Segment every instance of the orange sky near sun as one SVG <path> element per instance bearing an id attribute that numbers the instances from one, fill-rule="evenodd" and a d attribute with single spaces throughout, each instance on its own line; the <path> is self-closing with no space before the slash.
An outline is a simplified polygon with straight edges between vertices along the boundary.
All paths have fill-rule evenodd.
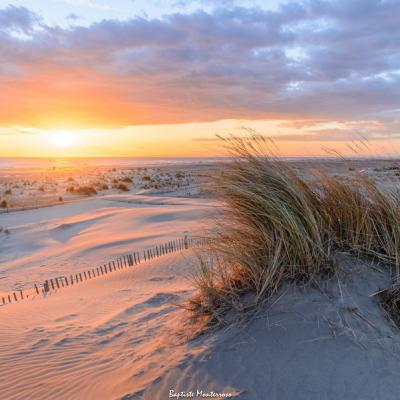
<path id="1" fill-rule="evenodd" d="M 143 93 L 143 82 L 137 87 L 142 87 L 142 93 L 135 93 L 135 79 L 124 82 L 123 78 L 111 77 L 106 73 L 75 66 L 72 70 L 41 65 L 30 66 L 30 74 L 23 74 L 14 80 L 1 82 L 0 101 L 4 106 L 0 108 L 0 157 L 52 157 L 157 156 L 201 156 L 224 155 L 224 151 L 214 135 L 245 135 L 246 131 L 240 128 L 249 127 L 262 134 L 275 137 L 281 156 L 319 156 L 327 154 L 326 149 L 334 149 L 343 154 L 354 154 L 345 140 L 321 140 L 321 132 L 332 138 L 354 128 L 380 128 L 372 121 L 346 123 L 335 121 L 293 119 L 284 120 L 275 115 L 263 120 L 255 120 L 253 115 L 240 119 L 233 110 L 234 119 L 218 120 L 218 113 L 192 106 L 187 108 L 176 105 L 176 99 L 164 96 L 161 105 L 155 107 L 152 101 L 157 95 L 156 83 L 148 82 L 149 94 Z M 398 153 L 400 149 L 398 140 L 372 141 L 363 153 L 388 155 Z M 303 140 L 303 134 L 316 134 L 316 140 Z M 57 141 L 61 136 L 65 139 Z"/>
<path id="2" fill-rule="evenodd" d="M 44 129 L 78 129 L 96 127 L 102 128 L 140 124 L 157 123 L 161 120 L 168 123 L 178 122 L 176 117 L 169 116 L 168 110 L 160 109 L 155 113 L 153 107 L 125 100 L 127 94 L 123 92 L 124 85 L 116 82 L 114 76 L 112 83 L 108 74 L 103 74 L 82 68 L 71 71 L 63 69 L 46 68 L 41 71 L 38 67 L 32 67 L 29 74 L 20 77 L 12 82 L 1 82 L 0 103 L 7 105 L 0 108 L 0 121 L 3 126 L 16 124 L 28 127 L 32 126 Z"/>
<path id="3" fill-rule="evenodd" d="M 320 140 L 303 140 L 299 128 L 287 127 L 287 121 L 258 121 L 225 120 L 216 122 L 204 123 L 131 126 L 119 128 L 93 129 L 30 129 L 22 127 L 13 128 L 6 134 L 0 135 L 0 157 L 7 157 L 145 157 L 160 156 L 195 157 L 219 155 L 226 155 L 215 135 L 220 134 L 225 136 L 232 134 L 244 136 L 246 132 L 240 127 L 249 126 L 261 133 L 274 136 L 278 154 L 285 156 L 324 156 L 329 155 L 329 150 L 333 149 L 344 155 L 358 155 L 350 148 L 355 148 L 348 141 Z M 400 141 L 375 140 L 368 143 L 363 151 L 363 155 L 382 155 L 387 156 L 400 154 Z M 299 140 L 287 140 L 286 135 L 292 138 L 294 134 L 299 136 Z"/>

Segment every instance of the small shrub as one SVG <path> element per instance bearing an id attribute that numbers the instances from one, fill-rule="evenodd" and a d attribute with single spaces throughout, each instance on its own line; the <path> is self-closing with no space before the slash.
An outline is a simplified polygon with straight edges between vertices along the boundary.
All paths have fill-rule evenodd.
<path id="1" fill-rule="evenodd" d="M 132 183 L 133 182 L 131 178 L 129 177 L 124 177 L 122 180 L 122 182 L 128 183 Z"/>
<path id="2" fill-rule="evenodd" d="M 11 195 L 12 194 L 12 190 L 11 189 L 7 189 L 6 191 L 5 189 L 4 195 Z"/>
<path id="3" fill-rule="evenodd" d="M 59 202 L 63 202 L 64 200 L 62 196 L 61 195 L 58 199 Z"/>
<path id="4" fill-rule="evenodd" d="M 67 186 L 66 192 L 73 193 L 75 192 L 75 187 L 73 186 L 69 186 L 68 188 Z"/>
<path id="5" fill-rule="evenodd" d="M 151 179 L 152 178 L 148 175 L 144 175 L 146 176 L 142 176 L 142 181 L 150 181 Z"/>
<path id="6" fill-rule="evenodd" d="M 76 191 L 76 193 L 83 195 L 88 196 L 96 195 L 97 193 L 96 189 L 94 187 L 90 186 L 80 186 Z"/>
<path id="7" fill-rule="evenodd" d="M 7 201 L 6 200 L 2 200 L 0 204 L 0 207 L 3 208 L 9 208 L 9 205 Z"/>
<path id="8" fill-rule="evenodd" d="M 121 191 L 129 191 L 129 189 L 126 184 L 122 183 L 119 183 L 113 186 L 113 188 L 114 188 Z"/>
<path id="9" fill-rule="evenodd" d="M 38 189 L 38 191 L 44 192 L 45 191 L 44 186 L 40 186 Z"/>

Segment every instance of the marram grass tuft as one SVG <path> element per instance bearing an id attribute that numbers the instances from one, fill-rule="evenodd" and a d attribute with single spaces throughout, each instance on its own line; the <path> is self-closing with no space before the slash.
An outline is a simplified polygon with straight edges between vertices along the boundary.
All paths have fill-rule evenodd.
<path id="1" fill-rule="evenodd" d="M 256 306 L 274 294 L 284 281 L 308 282 L 317 281 L 322 277 L 334 273 L 335 269 L 333 258 L 335 251 L 347 251 L 357 256 L 368 256 L 392 265 L 398 269 L 400 261 L 400 207 L 399 196 L 395 193 L 378 188 L 375 182 L 361 175 L 346 181 L 318 172 L 310 179 L 302 179 L 286 163 L 275 156 L 265 138 L 253 133 L 249 138 L 235 138 L 222 139 L 233 157 L 233 161 L 212 182 L 214 190 L 224 209 L 217 221 L 218 230 L 211 238 L 207 253 L 200 258 L 200 267 L 193 277 L 194 284 L 199 289 L 198 294 L 191 298 L 186 306 L 196 314 L 209 315 L 212 322 L 221 323 L 228 310 L 245 311 L 249 306 L 245 294 L 252 294 L 252 305 Z M 213 262 L 206 262 L 208 256 Z"/>

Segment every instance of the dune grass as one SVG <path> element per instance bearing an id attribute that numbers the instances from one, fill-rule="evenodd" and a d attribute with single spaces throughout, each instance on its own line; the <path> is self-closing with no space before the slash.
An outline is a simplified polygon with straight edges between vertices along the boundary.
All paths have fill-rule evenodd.
<path id="1" fill-rule="evenodd" d="M 214 178 L 212 184 L 217 197 L 223 205 L 223 210 L 218 220 L 218 231 L 212 235 L 206 255 L 200 257 L 200 267 L 193 277 L 194 284 L 199 289 L 198 294 L 189 300 L 188 307 L 196 315 L 209 315 L 211 322 L 222 322 L 227 311 L 234 309 L 241 310 L 256 306 L 274 294 L 285 281 L 306 282 L 316 281 L 335 272 L 334 255 L 336 251 L 347 251 L 357 256 L 367 256 L 395 266 L 397 274 L 400 260 L 400 206 L 398 193 L 382 189 L 372 180 L 359 174 L 348 180 L 331 177 L 318 170 L 307 180 L 298 176 L 289 165 L 274 155 L 269 144 L 263 136 L 253 134 L 248 138 L 236 138 L 222 139 L 234 159 L 219 176 Z M 206 260 L 211 257 L 212 263 Z"/>
<path id="2" fill-rule="evenodd" d="M 391 321 L 393 325 L 400 329 L 400 282 L 395 283 L 395 284 L 379 293 L 379 297 L 381 305 L 388 319 Z"/>

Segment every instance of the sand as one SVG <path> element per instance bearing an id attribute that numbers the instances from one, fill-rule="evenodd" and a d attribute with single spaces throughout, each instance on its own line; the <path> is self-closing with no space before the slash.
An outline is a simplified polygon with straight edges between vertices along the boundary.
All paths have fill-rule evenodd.
<path id="1" fill-rule="evenodd" d="M 25 164 L 23 160 L 12 161 L 8 168 L 3 168 L 0 173 L 0 214 L 8 212 L 56 205 L 79 200 L 86 197 L 101 197 L 106 195 L 123 193 L 138 194 L 167 194 L 171 196 L 199 197 L 205 194 L 203 182 L 209 173 L 215 169 L 214 164 L 188 164 L 183 167 L 179 165 L 166 165 L 137 167 L 134 160 L 119 163 L 115 168 L 96 160 L 88 164 L 77 161 L 71 161 L 64 163 L 57 163 L 50 161 L 32 161 Z"/>
<path id="2" fill-rule="evenodd" d="M 66 274 L 79 272 L 94 266 L 98 266 L 108 262 L 122 254 L 136 251 L 180 237 L 202 231 L 216 207 L 209 200 L 168 197 L 128 195 L 111 195 L 109 196 L 91 198 L 54 207 L 5 214 L 0 217 L 0 224 L 7 227 L 9 234 L 0 233 L 0 291 L 8 289 L 17 290 L 32 286 L 35 282 Z"/>
<path id="3" fill-rule="evenodd" d="M 388 283 L 387 276 L 361 264 L 354 266 L 354 260 L 342 260 L 343 273 L 340 279 L 327 282 L 321 289 L 302 290 L 285 286 L 269 306 L 245 324 L 234 324 L 230 329 L 207 334 L 195 340 L 185 340 L 191 329 L 185 312 L 175 304 L 194 293 L 190 283 L 186 278 L 194 266 L 195 258 L 187 251 L 178 255 L 172 254 L 132 269 L 32 300 L 1 308 L 0 325 L 0 391 L 2 399 L 169 399 L 170 391 L 230 393 L 241 399 L 397 399 L 400 386 L 399 334 L 391 328 L 371 294 Z"/>
<path id="4" fill-rule="evenodd" d="M 178 261 L 172 255 L 137 269 L 114 274 L 110 277 L 89 282 L 53 294 L 47 297 L 5 307 L 1 310 L 0 335 L 0 391 L 2 399 L 113 399 L 122 398 L 129 393 L 141 391 L 153 383 L 173 366 L 182 362 L 188 355 L 184 346 L 175 347 L 174 333 L 180 310 L 173 304 L 188 293 L 189 287 L 185 274 L 191 261 L 183 253 Z"/>
<path id="5" fill-rule="evenodd" d="M 132 268 L 45 295 L 39 295 L 16 304 L 0 307 L 0 399 L 24 398 L 29 399 L 121 398 L 130 391 L 141 391 L 173 366 L 179 364 L 188 354 L 184 346 L 177 350 L 175 344 L 183 341 L 175 335 L 182 310 L 175 304 L 193 291 L 188 277 L 193 270 L 195 260 L 190 250 L 164 256 Z M 83 270 L 88 266 L 96 266 L 129 251 L 135 251 L 185 235 L 193 235 L 204 228 L 215 211 L 215 205 L 210 200 L 138 195 L 112 195 L 99 198 L 91 198 L 55 207 L 5 214 L 0 221 L 9 228 L 10 233 L 1 237 L 1 290 L 25 288 L 50 277 Z"/>
<path id="6" fill-rule="evenodd" d="M 390 283 L 387 273 L 342 254 L 338 256 L 340 275 L 322 283 L 320 288 L 303 288 L 287 285 L 252 319 L 243 321 L 236 315 L 231 316 L 236 321 L 227 329 L 209 332 L 192 340 L 193 327 L 188 314 L 178 303 L 195 293 L 189 277 L 196 267 L 197 257 L 190 249 L 148 261 L 138 266 L 45 295 L 39 295 L 18 303 L 0 307 L 0 399 L 60 399 L 151 400 L 175 398 L 180 394 L 199 398 L 197 391 L 207 394 L 214 392 L 248 400 L 271 399 L 330 399 L 397 399 L 400 391 L 400 335 L 385 318 L 373 294 Z M 186 234 L 193 235 L 210 228 L 219 203 L 207 198 L 181 197 L 179 193 L 165 194 L 109 193 L 49 207 L 0 215 L 0 225 L 8 229 L 9 233 L 0 232 L 0 291 L 17 290 L 53 276 L 80 271 L 89 266 L 96 266 L 125 253 L 156 245 Z"/>

